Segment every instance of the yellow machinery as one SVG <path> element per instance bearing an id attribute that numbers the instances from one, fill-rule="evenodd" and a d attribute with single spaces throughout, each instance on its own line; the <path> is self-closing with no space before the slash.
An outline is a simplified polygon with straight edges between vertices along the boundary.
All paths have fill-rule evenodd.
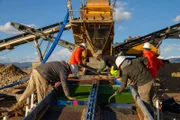
<path id="1" fill-rule="evenodd" d="M 88 57 L 94 56 L 98 50 L 102 50 L 103 54 L 106 55 L 112 55 L 112 47 L 114 35 L 114 28 L 113 9 L 111 8 L 111 4 L 109 0 L 91 0 L 83 1 L 83 4 L 80 9 L 80 19 L 76 20 L 74 20 L 73 15 L 74 12 L 71 8 L 71 1 L 69 0 L 68 3 L 68 5 L 70 9 L 70 21 L 74 39 L 75 44 L 79 44 L 83 42 L 84 42 L 88 45 L 87 52 Z"/>
<path id="2" fill-rule="evenodd" d="M 180 23 L 177 24 L 173 25 L 165 28 L 158 31 L 153 32 L 149 34 L 139 37 L 126 39 L 124 42 L 117 44 L 113 47 L 113 54 L 115 55 L 119 54 L 129 56 L 138 56 L 142 55 L 143 45 L 146 42 L 150 42 L 152 46 L 152 50 L 157 57 L 159 54 L 159 48 L 163 40 L 166 39 L 170 38 L 171 39 L 180 39 L 180 35 L 179 37 L 180 31 Z"/>
<path id="3" fill-rule="evenodd" d="M 126 54 L 129 55 L 131 55 L 136 56 L 141 55 L 143 48 L 144 43 L 139 45 L 138 45 L 129 49 L 130 50 L 127 50 Z M 158 48 L 157 48 L 153 45 L 151 44 L 152 49 L 151 49 L 156 56 L 160 55 L 159 54 L 159 52 Z"/>
<path id="4" fill-rule="evenodd" d="M 142 47 L 145 42 L 150 42 L 152 46 L 152 50 L 156 56 L 159 54 L 158 49 L 163 40 L 168 38 L 175 39 L 180 39 L 180 23 L 165 28 L 140 37 L 137 37 L 133 39 L 131 38 L 123 42 L 116 45 L 113 43 L 114 35 L 114 23 L 115 23 L 114 19 L 115 9 L 116 0 L 82 0 L 82 4 L 79 11 L 72 10 L 71 0 L 68 0 L 69 14 L 69 19 L 68 23 L 65 28 L 65 30 L 72 29 L 74 40 L 74 44 L 64 40 L 59 40 L 59 45 L 60 45 L 69 49 L 72 51 L 75 47 L 75 45 L 79 45 L 81 43 L 85 42 L 87 45 L 87 50 L 85 54 L 88 58 L 97 55 L 97 51 L 101 50 L 103 55 L 116 55 L 137 56 L 141 55 L 142 51 Z M 1 40 L 0 41 L 0 51 L 7 49 L 12 49 L 16 46 L 30 42 L 34 41 L 37 47 L 37 41 L 40 37 L 41 39 L 53 41 L 55 37 L 54 38 L 53 34 L 58 32 L 63 22 L 54 24 L 37 29 L 26 26 L 18 23 L 12 22 L 11 25 L 20 31 L 24 32 L 22 34 Z M 78 13 L 78 19 L 73 16 Z M 37 48 L 39 54 L 41 52 L 38 47 Z M 42 55 L 39 56 L 42 58 Z"/>

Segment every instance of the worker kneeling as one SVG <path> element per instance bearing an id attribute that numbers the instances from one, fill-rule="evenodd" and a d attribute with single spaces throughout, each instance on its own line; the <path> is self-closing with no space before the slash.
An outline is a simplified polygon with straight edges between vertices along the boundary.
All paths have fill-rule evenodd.
<path id="1" fill-rule="evenodd" d="M 131 60 L 127 59 L 123 56 L 118 56 L 115 62 L 117 66 L 121 71 L 122 75 L 121 77 L 122 79 L 121 84 L 117 91 L 116 91 L 114 95 L 116 95 L 122 92 L 125 88 L 127 85 L 128 79 L 130 79 L 132 84 L 136 86 L 137 86 L 138 92 L 141 99 L 144 103 L 145 105 L 152 115 L 153 115 L 152 100 L 153 97 L 154 99 L 153 90 L 154 90 L 153 83 L 153 77 L 148 71 L 146 68 L 146 66 L 148 63 L 148 59 L 145 57 L 139 57 L 141 58 Z"/>
<path id="2" fill-rule="evenodd" d="M 55 85 L 56 82 L 61 82 L 62 87 L 66 97 L 70 100 L 75 100 L 75 98 L 71 97 L 70 98 L 69 88 L 67 84 L 68 75 L 71 73 L 75 72 L 74 71 L 73 67 L 64 61 L 58 62 L 60 61 L 56 61 L 52 62 L 49 62 L 37 67 L 38 68 L 33 69 L 28 85 L 26 89 L 20 98 L 17 104 L 11 109 L 8 111 L 14 111 L 14 110 L 22 108 L 23 106 L 24 101 L 26 101 L 26 98 L 30 96 L 33 92 L 37 91 L 38 104 L 47 94 L 47 93 L 49 85 Z"/>

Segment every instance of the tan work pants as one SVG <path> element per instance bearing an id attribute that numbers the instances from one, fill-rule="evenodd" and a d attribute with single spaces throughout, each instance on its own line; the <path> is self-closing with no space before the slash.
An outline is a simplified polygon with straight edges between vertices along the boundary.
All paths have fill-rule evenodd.
<path id="1" fill-rule="evenodd" d="M 30 96 L 33 92 L 37 91 L 38 104 L 47 94 L 48 89 L 49 85 L 48 87 L 48 82 L 40 75 L 36 69 L 32 69 L 34 70 L 32 71 L 28 85 L 26 89 L 20 98 L 18 102 L 20 102 L 26 100 L 26 98 Z"/>
<path id="2" fill-rule="evenodd" d="M 151 113 L 153 113 L 153 104 L 151 104 L 155 101 L 157 93 L 156 92 L 155 93 L 156 89 L 153 84 L 153 80 L 149 82 L 144 85 L 140 86 L 138 86 L 138 92 L 141 99 L 144 103 L 147 108 L 150 112 Z"/>

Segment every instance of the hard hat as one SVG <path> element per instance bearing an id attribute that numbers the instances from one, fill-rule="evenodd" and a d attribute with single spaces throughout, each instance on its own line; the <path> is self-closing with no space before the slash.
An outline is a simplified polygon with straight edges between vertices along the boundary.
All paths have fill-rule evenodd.
<path id="1" fill-rule="evenodd" d="M 82 43 L 79 45 L 85 48 L 88 46 L 84 43 Z"/>
<path id="2" fill-rule="evenodd" d="M 144 44 L 143 48 L 147 49 L 151 49 L 151 44 L 148 42 L 144 43 Z"/>
<path id="3" fill-rule="evenodd" d="M 72 73 L 74 73 L 76 69 L 74 65 L 70 64 L 70 68 Z"/>
<path id="4" fill-rule="evenodd" d="M 118 68 L 119 68 L 119 67 L 123 62 L 126 58 L 124 57 L 126 56 L 118 56 L 115 61 L 116 64 Z"/>

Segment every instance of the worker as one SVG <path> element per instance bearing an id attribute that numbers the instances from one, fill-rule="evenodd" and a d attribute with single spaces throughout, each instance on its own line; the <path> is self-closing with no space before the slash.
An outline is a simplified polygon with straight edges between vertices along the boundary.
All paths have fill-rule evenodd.
<path id="1" fill-rule="evenodd" d="M 99 54 L 96 58 L 97 60 L 101 62 L 100 65 L 100 66 L 97 71 L 97 73 L 101 73 L 106 67 L 107 65 L 110 69 L 110 73 L 115 76 L 119 73 L 118 72 L 115 62 L 116 58 L 116 56 L 112 56 L 108 55 L 103 56 L 100 52 Z"/>
<path id="2" fill-rule="evenodd" d="M 156 93 L 151 93 L 153 90 L 154 89 L 153 84 L 153 77 L 148 71 L 145 67 L 148 63 L 148 61 L 146 57 L 138 57 L 140 58 L 129 60 L 131 59 L 127 59 L 123 56 L 118 56 L 115 61 L 115 62 L 117 66 L 121 71 L 121 78 L 122 78 L 120 87 L 118 89 L 114 94 L 115 95 L 120 94 L 127 85 L 128 79 L 130 79 L 131 83 L 135 86 L 137 87 L 139 95 L 141 99 L 144 103 L 147 108 L 152 114 L 153 115 L 152 100 L 151 96 L 154 96 L 151 94 L 155 94 Z"/>
<path id="3" fill-rule="evenodd" d="M 74 72 L 74 68 L 70 65 L 64 61 L 58 62 L 60 61 L 52 61 L 54 62 L 49 62 L 39 66 L 34 69 L 33 70 L 31 74 L 30 79 L 25 91 L 24 92 L 20 98 L 18 102 L 12 109 L 11 109 L 7 111 L 13 111 L 21 108 L 24 106 L 23 104 L 26 100 L 33 92 L 37 91 L 38 104 L 47 94 L 47 92 L 49 85 L 54 85 L 55 83 L 60 81 L 64 92 L 66 97 L 70 100 L 75 100 L 75 98 L 71 97 L 70 98 L 69 88 L 67 85 L 67 83 L 68 75 Z"/>
<path id="4" fill-rule="evenodd" d="M 72 54 L 69 62 L 75 70 L 73 74 L 73 77 L 78 78 L 78 73 L 79 69 L 78 71 L 78 65 L 81 65 L 82 63 L 82 53 L 86 48 L 86 44 L 85 43 L 81 43 L 80 45 L 76 47 Z"/>
<path id="5" fill-rule="evenodd" d="M 145 42 L 147 43 L 144 43 L 143 50 L 143 56 L 148 58 L 148 63 L 147 68 L 154 78 L 156 78 L 158 74 L 158 72 L 160 69 L 162 65 L 162 61 L 155 56 L 151 50 L 151 44 L 149 42 Z"/>

